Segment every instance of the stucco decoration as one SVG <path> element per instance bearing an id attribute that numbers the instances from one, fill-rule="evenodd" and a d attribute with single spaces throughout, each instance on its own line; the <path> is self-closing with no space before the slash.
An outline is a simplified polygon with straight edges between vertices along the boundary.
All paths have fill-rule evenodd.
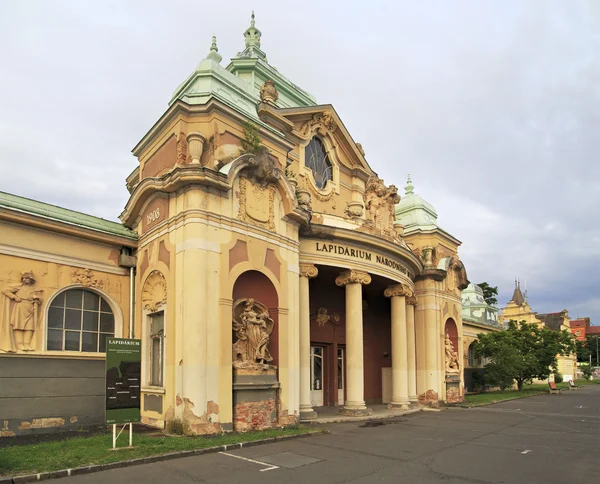
<path id="1" fill-rule="evenodd" d="M 404 284 L 396 284 L 389 287 L 384 290 L 384 296 L 389 298 L 394 297 L 412 297 L 413 293 L 412 289 L 408 286 Z"/>
<path id="2" fill-rule="evenodd" d="M 274 105 L 278 99 L 279 95 L 276 89 L 275 85 L 273 81 L 269 79 L 261 86 L 260 91 L 260 98 L 262 102 Z"/>
<path id="3" fill-rule="evenodd" d="M 76 284 L 80 284 L 84 287 L 90 287 L 100 289 L 104 288 L 104 281 L 97 278 L 94 272 L 90 269 L 73 269 L 71 272 L 71 279 L 72 283 Z"/>
<path id="4" fill-rule="evenodd" d="M 452 341 L 451 341 L 448 333 L 446 333 L 445 340 L 445 365 L 446 373 L 457 373 L 460 371 L 459 366 L 458 355 L 454 348 Z"/>
<path id="5" fill-rule="evenodd" d="M 2 318 L 0 322 L 0 351 L 6 352 L 27 351 L 34 351 L 32 344 L 34 332 L 39 329 L 39 310 L 42 300 L 43 291 L 35 289 L 36 280 L 33 272 L 24 272 L 21 276 L 21 283 L 6 287 L 2 292 L 5 298 L 3 306 Z"/>
<path id="6" fill-rule="evenodd" d="M 448 266 L 446 280 L 446 290 L 460 294 L 460 291 L 466 289 L 469 283 L 464 265 L 459 259 L 457 254 L 454 254 L 451 259 Z"/>
<path id="7" fill-rule="evenodd" d="M 177 157 L 176 162 L 177 166 L 183 166 L 187 164 L 188 160 L 188 155 L 187 153 L 188 149 L 188 145 L 185 133 L 181 132 L 180 133 L 177 141 L 176 148 Z"/>
<path id="8" fill-rule="evenodd" d="M 311 278 L 315 278 L 318 274 L 318 270 L 314 265 L 310 264 L 301 264 L 299 265 L 300 269 L 300 274 L 302 277 Z"/>
<path id="9" fill-rule="evenodd" d="M 395 205 L 400 201 L 400 197 L 397 192 L 397 188 L 393 185 L 387 187 L 381 179 L 376 176 L 372 176 L 368 179 L 364 196 L 365 205 L 367 212 L 367 224 L 386 237 L 395 240 L 398 236 L 394 228 L 394 223 L 396 219 L 395 212 Z"/>
<path id="10" fill-rule="evenodd" d="M 335 313 L 330 314 L 327 308 L 323 307 L 319 307 L 317 311 L 316 320 L 319 326 L 322 327 L 329 323 L 335 324 L 339 323 L 340 319 L 340 314 L 333 312 Z"/>
<path id="11" fill-rule="evenodd" d="M 409 296 L 408 296 L 406 300 L 406 304 L 409 305 L 416 306 L 418 302 L 416 297 L 413 295 Z"/>
<path id="12" fill-rule="evenodd" d="M 268 350 L 271 334 L 275 323 L 270 317 L 265 305 L 251 298 L 244 298 L 234 302 L 233 309 L 233 330 L 237 339 L 233 345 L 233 367 L 239 369 L 274 369 L 275 367 L 269 364 L 273 359 Z"/>
<path id="13" fill-rule="evenodd" d="M 311 119 L 303 124 L 300 129 L 300 134 L 306 138 L 310 138 L 313 132 L 317 131 L 321 134 L 330 133 L 334 133 L 337 128 L 335 121 L 331 113 L 326 112 L 324 113 L 317 113 L 313 115 Z"/>
<path id="14" fill-rule="evenodd" d="M 364 214 L 364 204 L 359 201 L 351 201 L 347 202 L 345 210 L 346 215 L 351 218 L 361 218 Z"/>
<path id="15" fill-rule="evenodd" d="M 348 284 L 354 283 L 358 283 L 364 285 L 368 285 L 371 281 L 371 277 L 368 273 L 360 271 L 354 270 L 348 270 L 343 272 L 337 277 L 335 281 L 337 286 L 344 286 Z"/>
<path id="16" fill-rule="evenodd" d="M 142 291 L 142 305 L 145 310 L 151 312 L 157 311 L 160 306 L 166 303 L 167 299 L 167 284 L 164 275 L 160 272 L 155 270 L 150 273 L 145 282 Z"/>
<path id="17" fill-rule="evenodd" d="M 241 177 L 240 181 L 238 218 L 243 221 L 266 228 L 272 231 L 275 231 L 274 210 L 275 186 L 273 185 L 266 187 L 253 183 L 245 177 Z"/>
<path id="18" fill-rule="evenodd" d="M 236 158 L 240 156 L 241 152 L 241 147 L 242 146 L 230 143 L 223 143 L 221 139 L 221 133 L 217 121 L 214 124 L 214 134 L 212 138 L 212 160 L 210 163 L 210 167 L 216 170 L 227 164 Z"/>

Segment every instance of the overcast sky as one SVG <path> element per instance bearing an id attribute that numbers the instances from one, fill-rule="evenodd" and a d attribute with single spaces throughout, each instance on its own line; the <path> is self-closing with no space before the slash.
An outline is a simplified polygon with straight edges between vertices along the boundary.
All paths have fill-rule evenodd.
<path id="1" fill-rule="evenodd" d="M 323 1 L 282 2 L 202 1 L 62 1 L 0 0 L 0 190 L 116 220 L 128 199 L 123 180 L 137 165 L 130 151 L 165 110 L 173 91 L 206 55 L 215 33 L 224 64 L 242 49 L 252 7 L 270 64 L 323 103 L 332 103 L 356 141 L 362 144 L 371 167 L 387 182 L 403 188 L 409 172 L 418 192 L 438 209 L 440 225 L 463 242 L 460 252 L 471 280 L 499 286 L 501 307 L 511 298 L 515 275 L 527 283 L 530 305 L 540 314 L 568 309 L 570 316 L 590 316 L 600 326 L 600 163 L 600 1 L 546 0 L 484 1 Z"/>

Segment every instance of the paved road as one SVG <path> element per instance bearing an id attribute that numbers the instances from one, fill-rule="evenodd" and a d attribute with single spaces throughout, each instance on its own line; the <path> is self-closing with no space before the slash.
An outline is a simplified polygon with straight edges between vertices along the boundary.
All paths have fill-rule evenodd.
<path id="1" fill-rule="evenodd" d="M 422 483 L 549 483 L 572 484 L 597 482 L 600 471 L 600 384 L 560 395 L 544 395 L 473 409 L 455 409 L 438 412 L 423 412 L 389 421 L 385 425 L 369 426 L 359 423 L 334 424 L 327 426 L 331 434 L 236 450 L 223 454 L 210 454 L 62 479 L 66 484 L 93 483 L 230 483 L 365 483 L 385 482 Z"/>

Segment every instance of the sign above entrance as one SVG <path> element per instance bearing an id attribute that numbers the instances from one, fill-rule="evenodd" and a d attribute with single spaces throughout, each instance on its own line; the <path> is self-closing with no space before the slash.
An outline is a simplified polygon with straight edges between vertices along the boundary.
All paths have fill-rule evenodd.
<path id="1" fill-rule="evenodd" d="M 377 253 L 373 251 L 355 247 L 347 244 L 333 243 L 318 241 L 305 241 L 306 247 L 308 253 L 327 254 L 362 261 L 368 264 L 383 266 L 392 270 L 398 272 L 412 278 L 412 275 L 402 263 L 389 257 Z M 303 249 L 305 248 L 303 243 Z"/>

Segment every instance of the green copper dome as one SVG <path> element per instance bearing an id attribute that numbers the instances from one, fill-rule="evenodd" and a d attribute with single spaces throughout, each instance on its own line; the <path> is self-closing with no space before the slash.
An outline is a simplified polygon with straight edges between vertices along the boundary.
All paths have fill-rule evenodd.
<path id="1" fill-rule="evenodd" d="M 404 226 L 404 233 L 409 234 L 418 231 L 428 231 L 440 228 L 437 222 L 438 215 L 433 205 L 426 201 L 419 195 L 414 192 L 414 187 L 409 174 L 405 190 L 405 194 L 395 208 L 396 216 L 397 220 Z"/>

